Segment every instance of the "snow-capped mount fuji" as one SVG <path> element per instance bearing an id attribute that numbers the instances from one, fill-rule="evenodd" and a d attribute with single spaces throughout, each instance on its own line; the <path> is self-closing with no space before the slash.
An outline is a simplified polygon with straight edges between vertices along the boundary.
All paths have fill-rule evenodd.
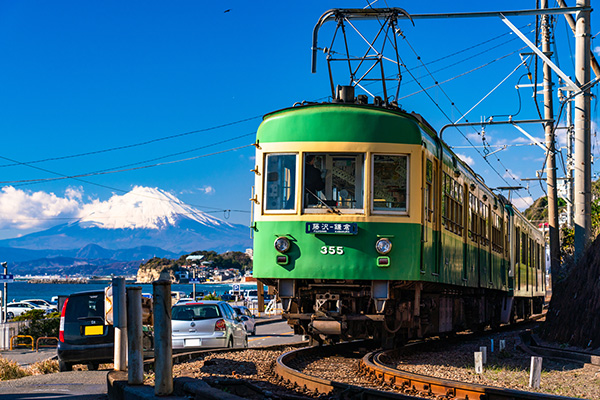
<path id="1" fill-rule="evenodd" d="M 226 222 L 186 204 L 171 194 L 159 189 L 138 186 L 125 195 L 114 195 L 108 200 L 103 202 L 96 200 L 82 206 L 79 220 L 17 238 L 0 241 L 0 246 L 34 250 L 67 250 L 80 249 L 91 244 L 110 250 L 127 249 L 143 246 L 159 248 L 171 252 L 181 254 L 198 250 L 213 250 L 220 252 L 231 250 L 243 251 L 252 246 L 248 227 Z"/>
<path id="2" fill-rule="evenodd" d="M 77 223 L 83 227 L 97 227 L 107 229 L 153 229 L 158 230 L 173 226 L 177 226 L 179 222 L 185 219 L 189 219 L 207 227 L 232 227 L 232 225 L 198 210 L 184 203 L 173 195 L 158 188 L 137 187 L 123 196 L 113 196 L 109 201 L 103 202 L 95 201 L 84 206 L 82 212 L 83 217 Z"/>

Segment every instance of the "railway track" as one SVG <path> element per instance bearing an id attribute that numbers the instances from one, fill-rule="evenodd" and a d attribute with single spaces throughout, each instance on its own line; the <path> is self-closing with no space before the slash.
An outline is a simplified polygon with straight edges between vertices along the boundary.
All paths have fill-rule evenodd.
<path id="1" fill-rule="evenodd" d="M 345 343 L 340 345 L 299 349 L 288 352 L 278 357 L 274 370 L 284 383 L 294 385 L 317 394 L 327 394 L 334 398 L 349 399 L 415 399 L 420 398 L 477 400 L 540 400 L 544 399 L 563 400 L 574 400 L 574 398 L 534 392 L 530 392 L 455 381 L 416 374 L 392 368 L 384 362 L 390 356 L 390 352 L 378 350 L 370 352 L 361 358 L 356 374 L 362 375 L 374 384 L 368 387 L 354 385 L 310 375 L 293 367 L 301 364 L 305 360 L 329 356 L 333 354 L 356 354 L 357 349 L 365 344 L 353 343 Z"/>

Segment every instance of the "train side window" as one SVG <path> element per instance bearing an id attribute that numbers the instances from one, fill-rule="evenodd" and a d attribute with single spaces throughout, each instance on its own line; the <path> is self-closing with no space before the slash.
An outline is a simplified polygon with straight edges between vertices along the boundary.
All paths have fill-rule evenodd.
<path id="1" fill-rule="evenodd" d="M 406 212 L 408 209 L 407 193 L 408 181 L 408 156 L 404 155 L 373 155 L 373 211 L 385 211 Z"/>
<path id="2" fill-rule="evenodd" d="M 268 154 L 266 157 L 266 169 L 264 187 L 265 185 L 265 197 L 264 202 L 266 211 L 287 211 L 295 209 L 296 191 L 296 164 L 297 154 Z"/>

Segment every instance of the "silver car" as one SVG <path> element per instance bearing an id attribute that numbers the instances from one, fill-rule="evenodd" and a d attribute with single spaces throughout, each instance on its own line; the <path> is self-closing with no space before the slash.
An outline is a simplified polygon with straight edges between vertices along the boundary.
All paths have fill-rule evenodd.
<path id="1" fill-rule="evenodd" d="M 247 332 L 252 336 L 256 334 L 255 318 L 248 308 L 244 306 L 239 306 L 237 305 L 232 307 L 243 322 L 244 322 Z"/>
<path id="2" fill-rule="evenodd" d="M 223 301 L 201 301 L 178 304 L 172 307 L 172 349 L 177 350 L 195 348 L 244 347 L 248 346 L 247 332 L 244 324 L 229 304 Z"/>

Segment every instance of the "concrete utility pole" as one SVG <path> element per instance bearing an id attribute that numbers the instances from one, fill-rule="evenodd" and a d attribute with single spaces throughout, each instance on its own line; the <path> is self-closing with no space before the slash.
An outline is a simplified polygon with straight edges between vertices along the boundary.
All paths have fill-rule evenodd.
<path id="1" fill-rule="evenodd" d="M 143 337 L 142 314 L 142 286 L 126 287 L 127 307 L 127 323 L 128 355 L 128 383 L 131 385 L 139 385 L 143 384 L 144 375 L 143 362 Z"/>
<path id="2" fill-rule="evenodd" d="M 575 225 L 574 229 L 575 259 L 580 259 L 590 239 L 591 233 L 591 146 L 590 123 L 590 92 L 589 88 L 575 95 L 575 113 L 574 117 L 575 133 L 575 161 L 574 165 L 575 209 Z M 590 80 L 590 11 L 580 11 L 576 14 L 575 55 L 575 82 L 580 87 L 584 87 Z M 577 7 L 590 7 L 590 0 L 577 0 Z"/>
<path id="3" fill-rule="evenodd" d="M 552 276 L 558 276 L 560 265 L 559 231 L 557 191 L 555 145 L 553 104 L 552 93 L 552 70 L 548 63 L 544 63 L 543 71 L 544 119 L 549 121 L 544 123 L 545 131 L 546 157 L 546 175 L 548 206 L 548 213 L 551 271 Z M 549 57 L 551 52 L 549 15 L 542 15 L 541 20 L 542 44 L 542 50 L 545 55 Z M 541 9 L 548 9 L 548 0 L 541 0 Z"/>
<path id="4" fill-rule="evenodd" d="M 567 134 L 567 195 L 568 199 L 567 206 L 567 223 L 569 227 L 573 228 L 574 193 L 573 184 L 574 186 L 573 177 L 573 124 L 572 120 L 573 104 L 571 100 L 568 100 L 566 112 Z M 565 98 L 569 98 L 571 92 L 567 91 Z"/>
<path id="5" fill-rule="evenodd" d="M 2 322 L 5 323 L 7 322 L 7 283 L 5 282 L 3 287 L 2 306 Z M 7 275 L 8 271 L 7 270 L 7 262 L 2 262 L 3 271 L 4 275 Z"/>
<path id="6" fill-rule="evenodd" d="M 112 282 L 113 302 L 114 306 L 113 310 L 114 340 L 114 371 L 125 371 L 127 367 L 127 318 L 125 277 L 113 277 Z"/>

